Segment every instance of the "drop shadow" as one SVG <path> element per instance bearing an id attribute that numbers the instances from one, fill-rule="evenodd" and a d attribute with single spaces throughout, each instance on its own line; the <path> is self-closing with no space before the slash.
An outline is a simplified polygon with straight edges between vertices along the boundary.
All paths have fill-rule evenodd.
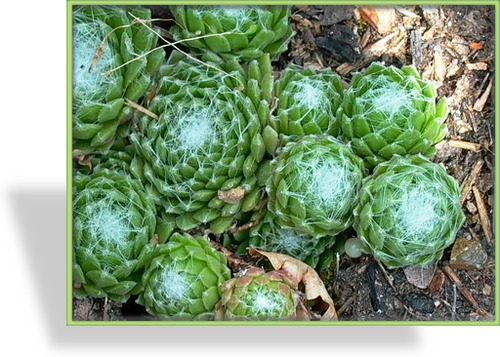
<path id="1" fill-rule="evenodd" d="M 141 347 L 197 347 L 201 348 L 234 347 L 236 351 L 244 346 L 248 346 L 249 341 L 258 341 L 258 347 L 274 349 L 292 345 L 299 349 L 304 345 L 322 347 L 350 347 L 355 346 L 368 349 L 378 348 L 391 349 L 404 349 L 419 344 L 417 329 L 411 326 L 171 326 L 66 326 L 67 297 L 66 282 L 66 192 L 64 188 L 20 188 L 9 189 L 9 200 L 16 217 L 25 256 L 25 263 L 31 273 L 31 278 L 38 292 L 39 308 L 44 311 L 47 338 L 50 343 L 57 347 L 102 348 L 121 346 L 126 348 Z"/>

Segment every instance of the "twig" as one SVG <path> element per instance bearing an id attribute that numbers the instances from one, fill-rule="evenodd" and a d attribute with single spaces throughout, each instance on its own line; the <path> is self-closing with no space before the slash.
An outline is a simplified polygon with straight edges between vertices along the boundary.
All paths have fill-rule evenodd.
<path id="1" fill-rule="evenodd" d="M 484 232 L 488 242 L 491 246 L 492 236 L 492 232 L 491 225 L 488 213 L 482 197 L 480 192 L 479 191 L 476 187 L 472 187 L 473 192 L 478 210 L 481 223 Z"/>
<path id="2" fill-rule="evenodd" d="M 489 313 L 481 308 L 473 296 L 471 292 L 464 287 L 461 281 L 450 266 L 443 266 L 441 269 L 452 283 L 456 286 L 462 295 L 476 311 L 479 314 L 485 318 L 490 320 L 494 317 Z"/>
<path id="3" fill-rule="evenodd" d="M 158 115 L 157 115 L 149 110 L 138 104 L 132 101 L 127 98 L 125 98 L 126 105 L 127 105 L 147 115 L 152 118 L 157 120 L 159 119 Z"/>
<path id="4" fill-rule="evenodd" d="M 452 284 L 453 292 L 452 313 L 452 320 L 456 320 L 456 311 L 457 293 L 457 286 L 456 284 Z"/>
<path id="5" fill-rule="evenodd" d="M 474 110 L 477 111 L 481 111 L 483 110 L 485 106 L 492 89 L 493 81 L 494 80 L 490 79 L 489 83 L 485 91 L 484 92 L 475 103 L 473 107 Z"/>
<path id="6" fill-rule="evenodd" d="M 337 316 L 339 316 L 346 311 L 355 299 L 356 295 L 351 295 L 345 302 L 337 311 Z"/>
<path id="7" fill-rule="evenodd" d="M 107 297 L 104 298 L 103 309 L 103 321 L 109 321 L 110 319 L 109 313 L 110 309 L 109 301 Z"/>
<path id="8" fill-rule="evenodd" d="M 462 206 L 466 200 L 468 195 L 472 188 L 472 187 L 476 180 L 484 164 L 484 160 L 480 159 L 475 165 L 472 170 L 471 173 L 467 179 L 466 179 L 462 185 L 461 202 Z"/>
<path id="9" fill-rule="evenodd" d="M 259 208 L 258 214 L 257 218 L 253 221 L 248 222 L 240 226 L 234 226 L 228 230 L 228 233 L 233 234 L 250 229 L 260 224 L 262 220 L 264 208 L 266 207 L 267 203 L 268 202 L 264 201 Z"/>
<path id="10" fill-rule="evenodd" d="M 481 150 L 482 146 L 481 144 L 458 140 L 448 140 L 448 145 L 452 147 L 464 149 L 469 150 L 476 152 L 478 152 Z"/>
<path id="11" fill-rule="evenodd" d="M 335 294 L 338 294 L 339 281 L 338 276 L 339 276 L 340 260 L 340 256 L 339 252 L 336 252 L 336 264 L 335 275 L 334 290 Z"/>
<path id="12" fill-rule="evenodd" d="M 238 271 L 242 269 L 243 265 L 245 267 L 249 267 L 252 265 L 244 259 L 238 256 L 234 253 L 217 242 L 216 241 L 210 240 L 210 244 L 217 250 L 223 253 L 227 258 L 229 267 L 234 271 Z"/>

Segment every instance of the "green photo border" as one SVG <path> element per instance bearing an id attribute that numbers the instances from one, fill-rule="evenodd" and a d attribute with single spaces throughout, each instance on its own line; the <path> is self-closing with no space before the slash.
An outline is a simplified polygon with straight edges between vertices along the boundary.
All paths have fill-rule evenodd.
<path id="1" fill-rule="evenodd" d="M 500 297 L 499 293 L 500 279 L 499 269 L 500 251 L 500 246 L 497 233 L 495 236 L 495 320 L 489 321 L 268 321 L 158 321 L 73 321 L 72 316 L 72 163 L 72 97 L 71 93 L 72 83 L 72 6 L 77 5 L 147 5 L 198 4 L 251 4 L 282 5 L 292 3 L 296 5 L 360 5 L 360 1 L 321 1 L 297 0 L 292 2 L 288 1 L 269 1 L 259 0 L 247 1 L 223 0 L 215 1 L 211 0 L 201 1 L 172 1 L 152 0 L 148 1 L 126 0 L 89 0 L 85 1 L 77 0 L 67 0 L 66 42 L 67 54 L 66 82 L 67 88 L 66 169 L 66 181 L 67 185 L 66 200 L 67 205 L 66 228 L 66 290 L 67 294 L 66 321 L 67 326 L 236 326 L 319 326 L 323 325 L 336 326 L 468 326 L 500 326 Z M 475 1 L 472 5 L 489 5 L 495 7 L 495 85 L 494 90 L 496 103 L 500 101 L 500 91 L 498 86 L 500 75 L 499 50 L 498 41 L 500 33 L 500 6 L 498 0 L 490 0 L 488 1 Z M 471 5 L 470 0 L 407 1 L 379 0 L 365 0 L 361 4 L 378 5 Z M 494 226 L 499 228 L 499 217 L 497 209 L 500 203 L 499 193 L 496 188 L 499 178 L 498 166 L 500 162 L 498 145 L 494 142 L 495 171 L 494 202 Z M 500 137 L 499 121 L 500 113 L 496 109 L 495 114 L 495 139 Z"/>

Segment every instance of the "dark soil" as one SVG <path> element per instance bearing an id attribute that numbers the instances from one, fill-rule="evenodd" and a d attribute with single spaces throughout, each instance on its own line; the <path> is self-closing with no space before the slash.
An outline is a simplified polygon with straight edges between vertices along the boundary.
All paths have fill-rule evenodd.
<path id="1" fill-rule="evenodd" d="M 380 9 L 357 9 L 353 6 L 295 6 L 293 12 L 292 23 L 297 32 L 291 43 L 289 51 L 282 55 L 276 66 L 276 72 L 290 63 L 321 69 L 329 67 L 337 71 L 348 84 L 353 73 L 367 67 L 372 61 L 382 61 L 389 65 L 415 65 L 424 78 L 437 82 L 439 96 L 449 97 L 450 113 L 447 120 L 448 133 L 434 161 L 442 163 L 461 185 L 463 209 L 467 217 L 466 223 L 458 235 L 466 247 L 474 242 L 474 256 L 459 255 L 461 246 L 449 247 L 436 267 L 411 273 L 402 269 L 388 270 L 368 255 L 355 260 L 343 255 L 329 270 L 321 271 L 320 275 L 334 301 L 340 321 L 486 321 L 495 319 L 495 238 L 492 215 L 494 200 L 494 22 L 494 6 L 408 6 Z M 121 305 L 105 300 L 88 298 L 74 301 L 74 320 L 153 320 L 142 308 L 134 303 L 132 297 L 129 303 Z M 162 6 L 153 6 L 154 17 L 169 18 L 168 10 Z"/>

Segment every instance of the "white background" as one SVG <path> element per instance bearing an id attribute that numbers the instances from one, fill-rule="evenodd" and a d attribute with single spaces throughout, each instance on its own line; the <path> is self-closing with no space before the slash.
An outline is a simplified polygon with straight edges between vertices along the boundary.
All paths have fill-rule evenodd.
<path id="1" fill-rule="evenodd" d="M 321 353 L 327 356 L 370 356 L 376 354 L 387 356 L 480 356 L 499 350 L 500 327 L 222 327 L 66 327 L 66 306 L 65 274 L 66 266 L 66 208 L 65 204 L 66 146 L 66 2 L 58 1 L 29 1 L 2 3 L 0 23 L 1 102 L 0 121 L 0 187 L 2 198 L 0 202 L 1 232 L 0 265 L 0 298 L 1 350 L 14 351 L 13 355 L 83 356 L 102 355 L 138 356 L 155 352 L 166 356 L 170 352 L 179 351 L 185 355 L 192 350 L 211 355 L 243 355 L 316 356 Z"/>

